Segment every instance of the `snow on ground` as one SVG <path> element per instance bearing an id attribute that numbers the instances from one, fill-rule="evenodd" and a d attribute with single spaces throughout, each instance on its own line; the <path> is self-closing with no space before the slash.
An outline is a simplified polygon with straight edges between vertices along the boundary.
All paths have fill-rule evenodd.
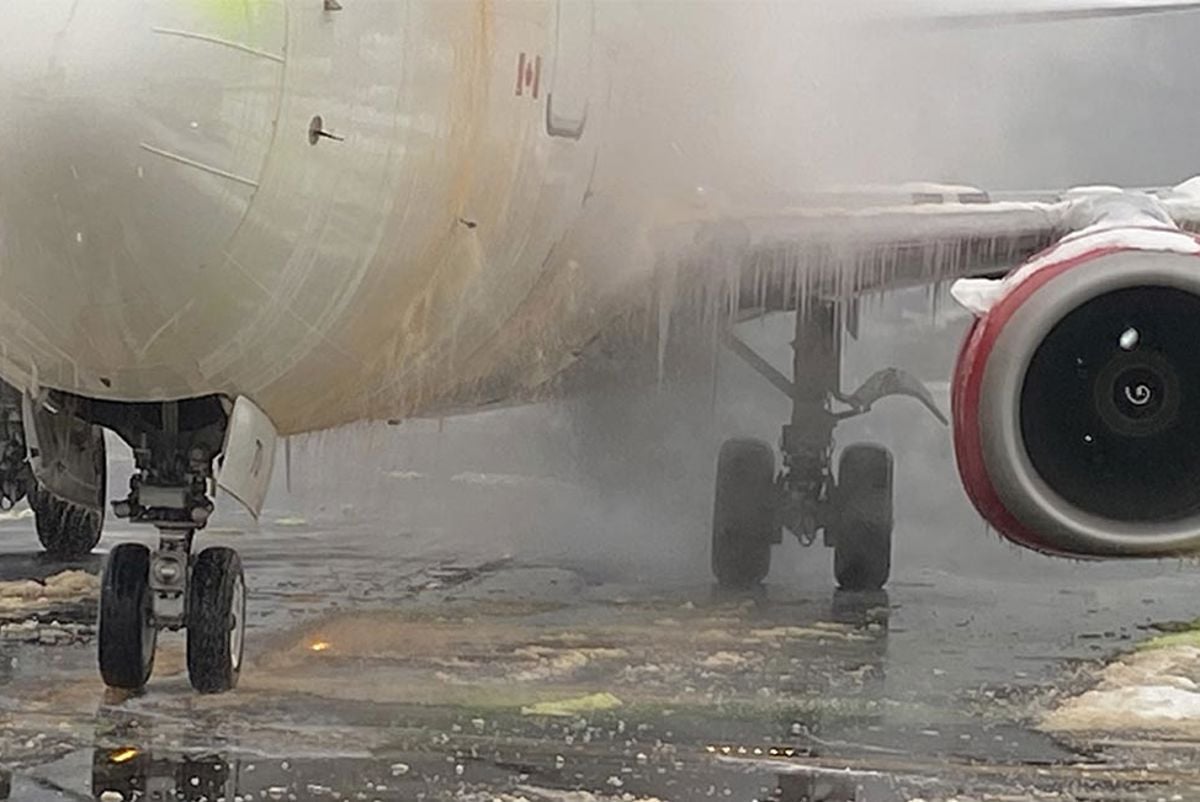
<path id="1" fill-rule="evenodd" d="M 7 581 L 0 582 L 0 613 L 30 613 L 42 611 L 51 603 L 61 603 L 80 602 L 97 597 L 99 590 L 99 578 L 84 571 L 76 570 L 67 570 L 46 579 L 44 583 L 31 580 Z"/>
<path id="2" fill-rule="evenodd" d="M 1047 715 L 1042 722 L 1042 729 L 1058 732 L 1146 731 L 1175 736 L 1200 736 L 1200 646 L 1164 638 L 1163 646 L 1151 642 L 1150 646 L 1121 658 L 1102 669 L 1094 688 L 1070 699 Z"/>

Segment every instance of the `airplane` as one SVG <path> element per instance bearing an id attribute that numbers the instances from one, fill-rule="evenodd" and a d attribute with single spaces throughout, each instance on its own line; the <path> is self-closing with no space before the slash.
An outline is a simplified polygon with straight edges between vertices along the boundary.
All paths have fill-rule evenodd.
<path id="1" fill-rule="evenodd" d="M 42 0 L 8 5 L 0 32 L 0 507 L 28 498 L 42 545 L 53 555 L 81 555 L 97 545 L 106 512 L 106 428 L 132 448 L 136 471 L 113 515 L 158 529 L 158 547 L 123 542 L 109 552 L 101 582 L 97 662 L 107 686 L 137 690 L 150 680 L 159 630 L 186 630 L 188 678 L 200 693 L 233 689 L 243 666 L 246 588 L 236 550 L 192 547 L 213 512 L 217 488 L 259 513 L 281 438 L 359 421 L 426 416 L 542 397 L 622 311 L 656 297 L 661 310 L 693 302 L 720 313 L 724 342 L 793 401 L 779 448 L 746 439 L 725 443 L 718 458 L 711 557 L 718 583 L 739 588 L 762 581 L 783 528 L 809 542 L 823 532 L 842 588 L 875 589 L 886 583 L 891 557 L 893 457 L 879 446 L 851 444 L 832 465 L 836 424 L 888 395 L 911 395 L 935 409 L 919 381 L 889 368 L 850 394 L 838 386 L 842 332 L 854 329 L 854 299 L 866 293 L 960 277 L 955 293 L 978 315 L 954 376 L 953 421 L 958 465 L 970 497 L 999 533 L 1031 549 L 1075 556 L 1152 557 L 1200 549 L 1196 476 L 1193 329 L 1198 324 L 1200 191 L 1194 182 L 1158 194 L 1093 188 L 1041 199 L 997 200 L 977 191 L 914 190 L 908 203 L 843 209 L 740 205 L 675 197 L 694 165 L 671 163 L 675 140 L 642 135 L 686 110 L 677 74 L 658 75 L 657 44 L 681 11 L 591 0 L 464 2 L 373 0 Z M 969 12 L 920 9 L 895 24 L 993 24 L 1192 11 L 1199 3 L 1074 2 L 974 5 Z M 776 311 L 797 313 L 794 375 L 782 375 L 732 334 L 733 322 Z"/>

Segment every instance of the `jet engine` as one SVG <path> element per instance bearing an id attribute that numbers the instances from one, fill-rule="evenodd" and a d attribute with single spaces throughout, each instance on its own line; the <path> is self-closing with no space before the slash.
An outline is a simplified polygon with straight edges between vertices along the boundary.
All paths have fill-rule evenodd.
<path id="1" fill-rule="evenodd" d="M 994 298 L 982 308 L 959 354 L 953 385 L 955 452 L 962 481 L 977 510 L 1006 538 L 1039 551 L 1079 557 L 1156 557 L 1200 551 L 1200 259 L 1195 238 L 1177 231 L 1141 232 L 1147 237 L 1160 234 L 1174 245 L 1148 250 L 1112 239 L 1098 247 L 1066 246 L 994 285 Z"/>

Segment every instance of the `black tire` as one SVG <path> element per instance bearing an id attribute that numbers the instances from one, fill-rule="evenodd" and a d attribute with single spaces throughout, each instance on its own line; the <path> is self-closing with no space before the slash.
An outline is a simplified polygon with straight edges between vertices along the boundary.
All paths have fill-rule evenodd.
<path id="1" fill-rule="evenodd" d="M 59 559 L 76 559 L 90 553 L 100 540 L 104 518 L 103 508 L 90 509 L 59 498 L 40 488 L 35 488 L 30 496 L 29 501 L 35 517 L 35 524 L 39 540 L 47 554 Z"/>
<path id="2" fill-rule="evenodd" d="M 102 577 L 99 625 L 99 666 L 104 682 L 110 687 L 134 690 L 143 688 L 152 673 L 157 633 L 152 620 L 152 598 L 149 586 L 150 552 L 146 545 L 125 543 L 114 548 L 108 558 Z"/>
<path id="3" fill-rule="evenodd" d="M 217 693 L 230 690 L 236 686 L 240 673 L 244 640 L 245 612 L 245 592 L 244 577 L 240 558 L 235 550 L 225 547 L 213 547 L 200 552 L 192 568 L 189 605 L 190 609 L 187 631 L 187 658 L 189 678 L 194 688 L 201 693 Z"/>
<path id="4" fill-rule="evenodd" d="M 888 450 L 877 445 L 859 444 L 845 448 L 840 458 L 836 494 L 836 520 L 833 524 L 834 568 L 837 584 L 841 589 L 853 591 L 872 591 L 881 589 L 888 581 L 891 565 L 893 518 L 893 458 Z"/>
<path id="5" fill-rule="evenodd" d="M 58 497 L 35 483 L 29 494 L 29 504 L 34 513 L 37 535 L 45 551 L 53 557 L 61 559 L 75 559 L 90 553 L 100 540 L 104 523 L 107 479 L 107 464 L 106 451 L 102 432 L 96 428 L 100 440 L 94 451 L 98 483 L 97 499 L 95 506 L 82 506 Z"/>
<path id="6" fill-rule="evenodd" d="M 775 463 L 774 451 L 767 443 L 752 439 L 731 439 L 722 445 L 718 461 L 712 531 L 711 564 L 714 575 L 722 588 L 743 590 L 761 583 L 769 573 L 772 544 L 778 541 L 777 493 L 774 481 Z"/>

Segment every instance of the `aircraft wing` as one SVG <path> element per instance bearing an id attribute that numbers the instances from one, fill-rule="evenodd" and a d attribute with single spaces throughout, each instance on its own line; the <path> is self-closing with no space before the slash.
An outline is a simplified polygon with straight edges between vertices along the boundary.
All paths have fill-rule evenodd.
<path id="1" fill-rule="evenodd" d="M 801 297 L 847 298 L 870 292 L 938 282 L 959 277 L 1003 274 L 1070 232 L 1069 203 L 1001 202 L 983 204 L 947 204 L 857 209 L 797 209 L 773 214 L 728 217 L 675 224 L 658 230 L 654 236 L 660 274 L 684 290 L 703 290 L 706 297 L 737 295 L 740 308 L 768 310 L 793 309 Z"/>
<path id="2" fill-rule="evenodd" d="M 901 20 L 927 26 L 958 27 L 985 27 L 1003 25 L 1060 22 L 1078 20 L 1115 18 L 1182 13 L 1200 9 L 1200 2 L 1188 0 L 958 0 L 908 0 L 889 4 L 872 15 L 881 20 Z"/>
<path id="3" fill-rule="evenodd" d="M 736 298 L 738 310 L 764 311 L 794 309 L 804 297 L 848 298 L 867 293 L 970 277 L 1001 276 L 1073 232 L 1086 227 L 1128 224 L 1123 215 L 1136 215 L 1138 225 L 1148 219 L 1162 226 L 1200 231 L 1200 182 L 1200 177 L 1168 189 L 1125 191 L 1110 187 L 1079 188 L 1058 193 L 1009 193 L 1006 197 L 1034 197 L 1042 200 L 996 200 L 978 190 L 946 196 L 921 188 L 910 193 L 910 205 L 797 207 L 768 214 L 730 214 L 677 223 L 657 229 L 653 237 L 661 277 L 679 290 L 709 298 Z M 832 197 L 861 197 L 861 192 L 818 196 L 827 203 Z M 964 196 L 969 202 L 943 199 Z"/>

